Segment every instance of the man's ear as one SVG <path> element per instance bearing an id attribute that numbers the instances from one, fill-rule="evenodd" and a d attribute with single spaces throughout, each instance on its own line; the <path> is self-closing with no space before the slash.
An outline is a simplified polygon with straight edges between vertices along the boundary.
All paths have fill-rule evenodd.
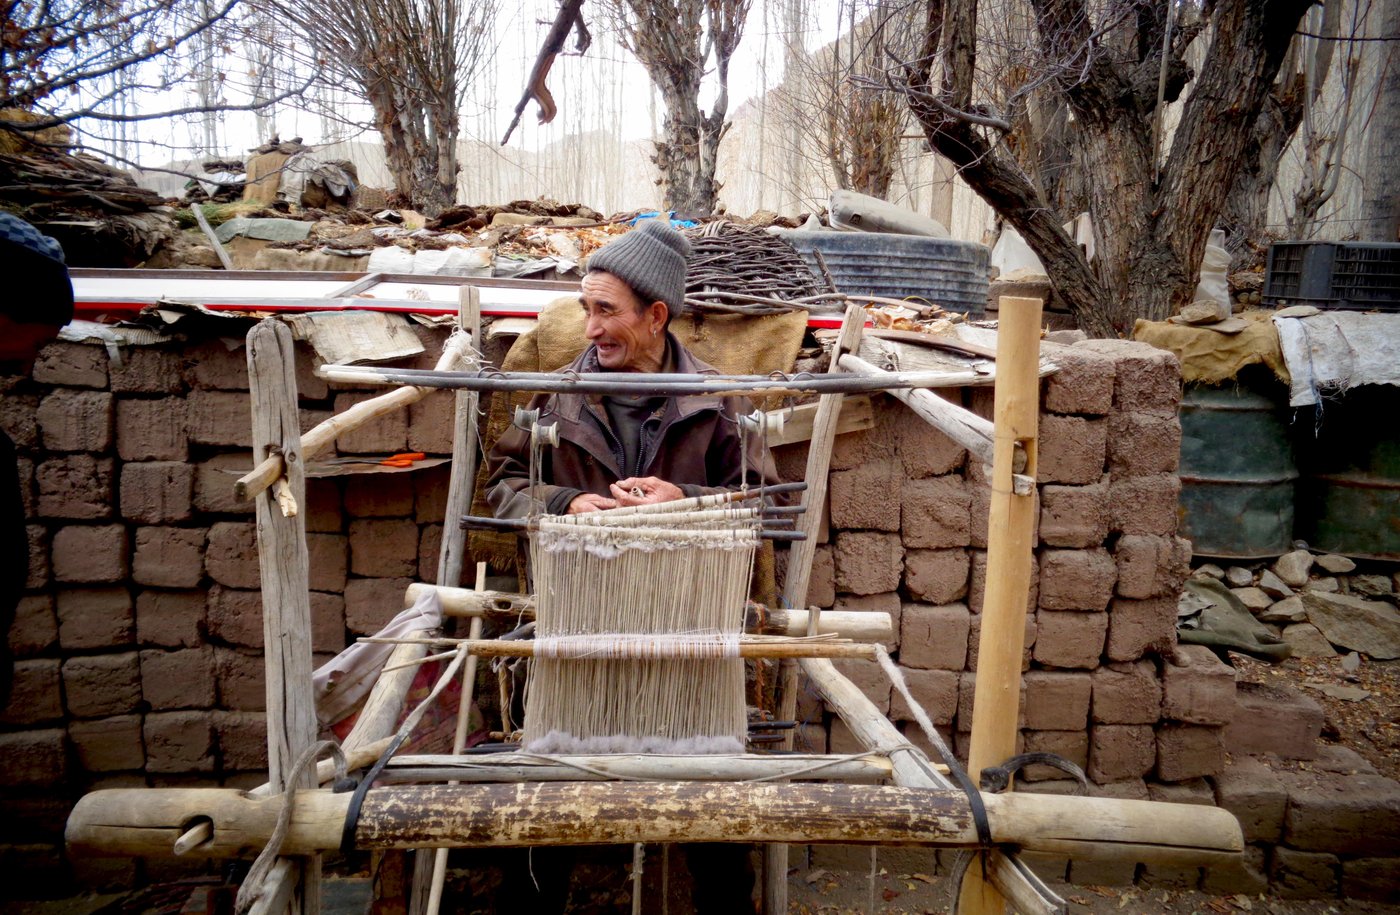
<path id="1" fill-rule="evenodd" d="M 658 300 L 651 303 L 648 309 L 648 321 L 658 334 L 665 329 L 669 315 L 669 306 L 664 302 Z"/>

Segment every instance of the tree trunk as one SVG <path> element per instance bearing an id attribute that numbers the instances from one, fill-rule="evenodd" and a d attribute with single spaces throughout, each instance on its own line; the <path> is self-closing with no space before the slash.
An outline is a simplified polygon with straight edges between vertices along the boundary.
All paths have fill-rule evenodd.
<path id="1" fill-rule="evenodd" d="M 394 180 L 396 193 L 425 216 L 434 217 L 455 202 L 455 187 L 457 170 L 455 126 L 431 136 L 426 122 L 428 115 L 420 106 L 399 97 L 396 91 L 387 88 L 369 93 L 377 127 L 383 141 L 387 166 Z"/>
<path id="2" fill-rule="evenodd" d="M 1400 234 L 1400 171 L 1395 166 L 1395 138 L 1400 135 L 1400 50 L 1393 44 L 1383 44 L 1378 52 L 1386 61 L 1378 82 L 1376 103 L 1371 119 L 1365 147 L 1364 196 L 1359 234 L 1364 241 L 1395 242 Z M 1372 30 L 1373 34 L 1393 38 L 1400 34 L 1400 0 L 1383 3 L 1379 30 Z"/>
<path id="3" fill-rule="evenodd" d="M 660 172 L 665 185 L 664 205 L 667 210 L 685 214 L 706 215 L 714 212 L 718 189 L 714 179 L 720 132 L 711 128 L 710 120 L 701 113 L 698 102 L 698 85 L 663 87 L 666 113 L 663 123 L 663 139 L 654 143 L 655 153 L 652 159 Z"/>

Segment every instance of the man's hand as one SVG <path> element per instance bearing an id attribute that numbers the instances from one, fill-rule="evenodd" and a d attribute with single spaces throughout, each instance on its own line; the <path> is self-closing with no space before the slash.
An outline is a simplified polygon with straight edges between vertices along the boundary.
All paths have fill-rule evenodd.
<path id="1" fill-rule="evenodd" d="M 655 477 L 628 478 L 611 485 L 610 489 L 616 500 L 618 506 L 630 506 L 662 503 L 684 498 L 684 493 L 675 485 Z"/>
<path id="2" fill-rule="evenodd" d="M 567 509 L 567 514 L 577 514 L 614 508 L 618 506 L 618 502 L 613 499 L 591 493 L 584 493 L 572 499 Z"/>

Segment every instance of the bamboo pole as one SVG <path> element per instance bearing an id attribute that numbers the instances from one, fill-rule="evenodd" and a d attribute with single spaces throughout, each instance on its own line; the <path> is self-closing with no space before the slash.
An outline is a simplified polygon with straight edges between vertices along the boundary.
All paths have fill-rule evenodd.
<path id="1" fill-rule="evenodd" d="M 404 408 L 424 398 L 435 389 L 426 387 L 405 387 L 356 404 L 323 421 L 300 437 L 300 447 L 303 459 L 308 459 L 326 448 L 338 437 L 363 425 L 372 420 Z M 235 496 L 241 500 L 250 500 L 275 483 L 286 472 L 281 454 L 272 454 L 260 458 L 254 468 L 234 483 Z M 463 342 L 446 346 L 437 364 L 438 371 L 450 369 L 467 350 L 467 344 Z"/>
<path id="2" fill-rule="evenodd" d="M 804 478 L 808 485 L 807 508 L 798 529 L 805 536 L 791 548 L 782 602 L 790 608 L 806 606 L 811 573 L 826 496 L 831 458 L 844 400 L 843 393 L 821 395 L 814 418 Z M 786 844 L 769 843 L 764 847 L 763 890 L 763 911 L 772 915 L 781 915 L 788 910 L 787 875 L 789 856 Z M 851 303 L 845 312 L 840 332 L 832 352 L 828 373 L 840 373 L 840 356 L 858 349 L 866 318 L 864 306 Z M 781 662 L 779 669 L 780 697 L 778 715 L 783 720 L 795 719 L 799 681 L 796 661 L 791 659 Z M 818 608 L 807 611 L 807 635 L 815 635 L 820 631 L 823 614 Z M 782 749 L 791 751 L 794 734 L 784 734 Z"/>
<path id="3" fill-rule="evenodd" d="M 556 782 L 552 783 L 388 786 L 374 788 L 366 795 L 353 831 L 356 849 L 507 847 L 655 842 L 783 842 L 859 844 L 915 844 L 950 848 L 976 846 L 977 832 L 966 798 L 960 790 L 818 783 Z M 1237 820 L 1225 809 L 1145 801 L 1030 794 L 987 795 L 987 812 L 994 842 L 1049 853 L 1157 863 L 1222 863 L 1239 854 L 1244 844 Z M 252 799 L 237 789 L 136 789 L 106 789 L 85 795 L 70 814 L 65 837 L 76 854 L 167 855 L 172 839 L 190 818 L 207 817 L 213 822 L 213 837 L 197 851 L 207 857 L 232 857 L 268 841 L 281 809 L 283 798 Z M 339 848 L 352 795 L 322 790 L 298 791 L 285 847 L 290 855 L 306 855 Z"/>
<path id="4" fill-rule="evenodd" d="M 317 740 L 317 727 L 312 682 L 312 654 L 309 591 L 309 566 L 304 517 L 284 515 L 274 493 L 264 491 L 256 500 L 257 541 L 263 604 L 263 629 L 266 676 L 269 783 L 274 794 L 315 786 L 313 769 L 305 771 L 298 783 L 290 783 L 294 761 Z M 294 501 L 304 502 L 305 485 L 296 394 L 293 339 L 288 327 L 272 318 L 255 325 L 246 336 L 255 460 L 278 452 L 284 463 L 288 488 Z M 304 912 L 320 911 L 320 859 L 314 854 L 298 869 L 281 869 L 286 878 L 299 871 L 301 879 L 296 896 Z"/>
<path id="5" fill-rule="evenodd" d="M 1014 484 L 1016 449 L 1019 444 L 1026 455 L 1025 476 L 1036 476 L 1039 399 L 1038 377 L 1041 301 L 1035 298 L 1003 297 L 1000 301 L 997 360 L 999 368 L 995 384 L 995 451 L 991 480 L 986 587 L 983 607 L 968 770 L 977 774 L 987 767 L 998 765 L 1015 754 L 1025 621 L 1028 610 L 1035 517 L 1035 491 L 1018 493 Z M 1007 901 L 987 880 L 979 861 L 973 861 L 962 884 L 959 909 L 967 915 L 1002 915 Z"/>

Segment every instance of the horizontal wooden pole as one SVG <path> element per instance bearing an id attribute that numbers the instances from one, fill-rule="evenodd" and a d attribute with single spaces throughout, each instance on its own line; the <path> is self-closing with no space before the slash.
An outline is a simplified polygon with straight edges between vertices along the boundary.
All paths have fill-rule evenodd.
<path id="1" fill-rule="evenodd" d="M 369 790 L 354 830 L 357 849 L 377 849 L 692 842 L 890 844 L 968 847 L 976 844 L 976 832 L 965 796 L 959 790 L 814 783 L 558 782 L 550 783 L 390 786 Z M 1244 848 L 1239 826 L 1231 814 L 1218 808 L 1128 800 L 1023 794 L 985 796 L 993 841 L 1035 851 L 1128 861 L 1209 864 L 1223 861 Z M 236 789 L 137 789 L 102 790 L 83 796 L 69 817 L 65 838 L 74 853 L 155 857 L 169 855 L 174 841 L 192 821 L 207 817 L 213 828 L 209 840 L 189 851 L 191 855 L 214 857 L 242 856 L 261 848 L 271 834 L 283 799 L 252 799 Z M 351 796 L 323 790 L 298 791 L 283 854 L 309 854 L 338 848 Z"/>
<path id="2" fill-rule="evenodd" d="M 740 639 L 738 646 L 738 657 L 743 658 L 851 658 L 875 660 L 875 645 L 837 641 L 814 641 L 786 640 L 780 637 L 770 639 L 750 640 Z M 408 639 L 380 639 L 368 637 L 360 640 L 369 643 L 421 644 L 449 649 L 464 645 L 469 656 L 533 658 L 536 652 L 536 641 L 523 639 L 491 640 L 467 640 L 440 638 Z M 689 657 L 682 654 L 676 658 Z M 590 657 L 581 660 L 596 660 Z"/>
<path id="3" fill-rule="evenodd" d="M 501 591 L 478 591 L 462 588 L 452 588 L 423 583 L 413 583 L 406 590 L 404 606 L 411 607 L 429 591 L 436 591 L 446 616 L 470 618 L 480 616 L 496 619 L 505 623 L 522 623 L 533 619 L 535 606 L 533 596 Z M 818 634 L 835 636 L 861 642 L 885 642 L 893 636 L 893 625 L 889 614 L 875 611 L 837 611 L 823 610 L 819 615 Z M 753 633 L 803 636 L 808 634 L 809 611 L 805 609 L 761 608 L 752 602 L 747 610 L 746 631 Z"/>
<path id="4" fill-rule="evenodd" d="M 716 756 L 631 754 L 544 756 L 526 753 L 493 753 L 476 756 L 406 755 L 393 758 L 380 776 L 384 782 L 406 781 L 408 773 L 415 773 L 421 781 L 454 779 L 466 782 L 590 781 L 625 779 L 728 782 L 788 778 L 850 782 L 873 782 L 890 778 L 890 761 L 876 755 L 856 757 L 797 754 Z"/>

